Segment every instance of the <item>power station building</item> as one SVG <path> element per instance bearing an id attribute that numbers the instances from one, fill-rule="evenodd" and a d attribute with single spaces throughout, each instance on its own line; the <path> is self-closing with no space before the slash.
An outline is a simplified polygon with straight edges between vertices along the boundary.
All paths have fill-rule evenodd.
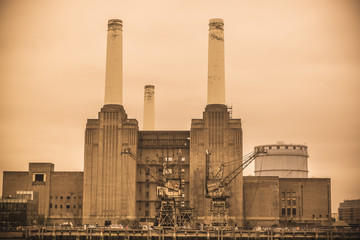
<path id="1" fill-rule="evenodd" d="M 224 174 L 230 173 L 232 169 L 242 163 L 243 149 L 242 124 L 240 119 L 232 118 L 225 103 L 224 24 L 222 19 L 211 19 L 209 25 L 209 44 L 207 104 L 204 110 L 202 119 L 191 119 L 191 129 L 183 131 L 156 131 L 154 115 L 155 107 L 155 88 L 151 85 L 145 86 L 144 107 L 144 130 L 140 130 L 138 120 L 129 118 L 122 104 L 122 40 L 122 20 L 111 19 L 108 23 L 105 89 L 105 102 L 96 119 L 88 119 L 86 124 L 84 158 L 84 172 L 54 172 L 54 165 L 46 163 L 31 163 L 28 172 L 4 172 L 3 196 L 11 195 L 20 190 L 39 192 L 39 213 L 48 222 L 72 221 L 77 224 L 97 223 L 101 225 L 106 221 L 116 222 L 126 219 L 155 218 L 159 199 L 159 190 L 157 182 L 152 176 L 151 172 L 162 174 L 169 171 L 180 176 L 182 192 L 179 202 L 193 211 L 195 223 L 210 223 L 210 199 L 205 197 L 205 159 L 206 151 L 211 151 L 211 163 L 216 166 L 233 161 L 229 168 L 224 170 Z M 268 226 L 285 222 L 311 222 L 328 221 L 331 215 L 330 178 L 307 178 L 307 146 L 301 145 L 274 144 L 258 146 L 266 149 L 269 154 L 255 160 L 255 176 L 243 177 L 241 172 L 230 185 L 231 193 L 229 200 L 229 218 L 240 226 L 246 224 Z M 129 154 L 123 154 L 128 148 L 138 161 L 134 160 Z"/>

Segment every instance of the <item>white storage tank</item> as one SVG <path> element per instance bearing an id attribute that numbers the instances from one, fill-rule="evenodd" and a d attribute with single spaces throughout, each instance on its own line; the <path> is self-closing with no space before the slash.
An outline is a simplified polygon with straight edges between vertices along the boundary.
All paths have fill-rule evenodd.
<path id="1" fill-rule="evenodd" d="M 255 159 L 255 176 L 277 176 L 281 178 L 308 178 L 308 154 L 306 145 L 286 144 L 283 142 L 277 142 L 276 144 L 268 145 L 261 145 L 255 147 L 255 151 L 259 148 L 264 148 L 268 155 L 261 156 Z"/>

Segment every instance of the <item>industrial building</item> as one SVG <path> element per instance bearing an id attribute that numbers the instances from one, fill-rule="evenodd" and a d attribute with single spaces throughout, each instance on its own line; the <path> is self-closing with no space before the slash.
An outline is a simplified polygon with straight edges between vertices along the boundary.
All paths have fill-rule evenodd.
<path id="1" fill-rule="evenodd" d="M 144 123 L 143 130 L 139 129 L 138 121 L 128 117 L 122 103 L 122 33 L 122 20 L 112 19 L 108 22 L 106 68 L 104 105 L 98 114 L 98 118 L 87 120 L 85 133 L 84 172 L 56 172 L 52 163 L 30 163 L 28 172 L 4 172 L 3 196 L 10 195 L 19 190 L 39 192 L 39 214 L 49 222 L 71 221 L 75 224 L 97 223 L 101 226 L 105 222 L 117 223 L 126 219 L 155 219 L 158 223 L 166 225 L 178 220 L 174 225 L 187 223 L 210 224 L 218 224 L 221 217 L 236 225 L 263 226 L 292 222 L 305 223 L 324 223 L 330 220 L 331 212 L 331 186 L 329 178 L 308 178 L 307 146 L 279 143 L 272 145 L 263 145 L 254 147 L 254 154 L 265 149 L 267 154 L 255 157 L 255 176 L 242 177 L 242 165 L 248 161 L 243 158 L 243 143 L 241 119 L 232 118 L 230 112 L 225 103 L 224 28 L 223 19 L 211 19 L 209 25 L 209 43 L 207 104 L 201 119 L 191 119 L 191 130 L 177 131 L 155 131 L 155 88 L 151 85 L 145 86 L 144 105 Z M 210 182 L 218 184 L 213 192 L 210 188 Z M 231 176 L 230 180 L 224 182 L 223 176 Z M 175 211 L 178 216 L 174 219 Z"/>

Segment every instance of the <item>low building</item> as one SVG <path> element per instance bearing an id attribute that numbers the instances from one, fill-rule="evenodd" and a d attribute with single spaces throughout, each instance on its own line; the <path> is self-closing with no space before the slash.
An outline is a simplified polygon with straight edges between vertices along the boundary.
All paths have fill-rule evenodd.
<path id="1" fill-rule="evenodd" d="M 14 227 L 21 226 L 26 226 L 38 223 L 38 193 L 31 191 L 17 191 L 15 195 L 8 196 L 0 200 L 0 228 Z"/>
<path id="2" fill-rule="evenodd" d="M 329 225 L 331 220 L 331 191 L 329 178 L 281 178 L 274 176 L 246 176 L 244 179 L 244 208 L 245 224 L 253 227 L 258 225 L 263 226 L 270 226 L 275 224 L 286 225 L 290 225 L 294 223 L 299 224 L 315 224 Z"/>
<path id="3" fill-rule="evenodd" d="M 345 222 L 351 226 L 360 226 L 360 199 L 357 199 L 353 200 L 343 200 L 345 201 L 339 204 L 338 212 L 339 220 Z"/>
<path id="4" fill-rule="evenodd" d="M 71 222 L 75 225 L 81 224 L 82 218 L 82 211 L 83 179 L 83 172 L 60 172 L 54 171 L 54 164 L 50 163 L 29 163 L 29 171 L 4 171 L 3 176 L 3 196 L 15 196 L 18 191 L 31 191 L 38 194 L 38 205 L 37 209 L 38 221 L 39 224 L 60 224 L 64 222 Z"/>

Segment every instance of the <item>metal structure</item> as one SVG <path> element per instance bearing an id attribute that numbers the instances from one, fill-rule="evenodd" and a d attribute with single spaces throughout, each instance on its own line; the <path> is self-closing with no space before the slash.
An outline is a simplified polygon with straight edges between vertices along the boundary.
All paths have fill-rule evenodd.
<path id="1" fill-rule="evenodd" d="M 179 151 L 178 158 L 171 165 L 167 163 L 164 164 L 163 174 L 161 176 L 156 170 L 152 169 L 150 165 L 144 161 L 138 158 L 133 154 L 131 153 L 130 148 L 126 148 L 121 154 L 127 154 L 133 159 L 140 165 L 145 167 L 150 176 L 156 181 L 157 187 L 157 194 L 159 198 L 159 205 L 157 209 L 157 227 L 169 227 L 174 228 L 187 226 L 192 223 L 193 215 L 193 209 L 185 205 L 184 196 L 184 187 L 183 180 L 184 178 L 182 170 L 181 157 L 181 151 Z"/>
<path id="2" fill-rule="evenodd" d="M 210 225 L 213 226 L 228 226 L 228 209 L 231 205 L 226 201 L 230 196 L 230 189 L 229 184 L 256 158 L 261 155 L 265 155 L 267 154 L 264 148 L 257 148 L 256 150 L 248 154 L 243 157 L 243 161 L 239 164 L 229 173 L 224 177 L 224 168 L 228 165 L 232 163 L 239 161 L 237 160 L 221 164 L 217 172 L 213 173 L 210 159 L 211 153 L 207 151 L 206 154 L 206 197 L 211 198 L 210 209 L 211 218 Z"/>
<path id="3" fill-rule="evenodd" d="M 263 145 L 257 146 L 253 149 L 262 148 L 266 150 L 268 154 L 262 158 L 256 159 L 255 162 L 255 176 L 277 176 L 281 178 L 308 178 L 308 154 L 306 145 L 294 144 L 288 144 L 279 141 L 275 144 Z"/>

